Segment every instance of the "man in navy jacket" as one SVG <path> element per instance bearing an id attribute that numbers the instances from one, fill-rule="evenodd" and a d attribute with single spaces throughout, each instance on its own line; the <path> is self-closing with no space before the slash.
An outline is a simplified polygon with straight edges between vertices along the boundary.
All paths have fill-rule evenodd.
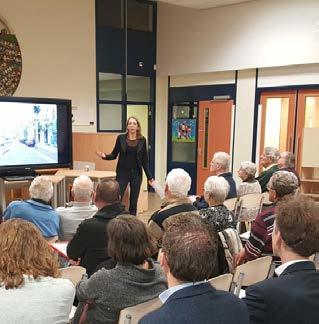
<path id="1" fill-rule="evenodd" d="M 249 319 L 248 312 L 244 303 L 234 295 L 230 293 L 216 290 L 206 280 L 212 272 L 214 263 L 216 261 L 217 243 L 211 234 L 210 228 L 206 222 L 195 215 L 189 214 L 173 216 L 165 224 L 165 230 L 163 238 L 162 251 L 159 256 L 162 268 L 167 276 L 168 285 L 169 289 L 163 292 L 159 297 L 163 303 L 162 307 L 141 319 L 140 324 L 154 324 L 158 323 L 169 324 L 217 323 L 220 324 L 249 324 Z"/>
<path id="2" fill-rule="evenodd" d="M 273 249 L 275 255 L 280 256 L 282 265 L 276 269 L 278 277 L 266 280 L 251 286 L 247 288 L 245 301 L 248 307 L 250 314 L 250 323 L 254 324 L 258 323 L 271 324 L 312 324 L 319 323 L 319 272 L 316 271 L 314 263 L 309 261 L 309 257 L 319 250 L 319 207 L 310 199 L 303 196 L 300 196 L 286 202 L 282 202 L 277 208 L 276 218 L 272 238 Z"/>

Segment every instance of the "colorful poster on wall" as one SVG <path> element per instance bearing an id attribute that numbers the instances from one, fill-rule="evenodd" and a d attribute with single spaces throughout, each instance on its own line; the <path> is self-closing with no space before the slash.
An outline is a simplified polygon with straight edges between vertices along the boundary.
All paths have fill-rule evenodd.
<path id="1" fill-rule="evenodd" d="M 173 119 L 172 122 L 172 142 L 192 142 L 190 143 L 196 142 L 196 119 Z"/>

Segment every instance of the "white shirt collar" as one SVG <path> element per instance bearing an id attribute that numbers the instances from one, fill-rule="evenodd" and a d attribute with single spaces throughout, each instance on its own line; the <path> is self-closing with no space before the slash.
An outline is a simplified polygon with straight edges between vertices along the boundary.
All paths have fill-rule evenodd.
<path id="1" fill-rule="evenodd" d="M 275 269 L 275 271 L 278 277 L 279 276 L 286 270 L 286 268 L 295 263 L 302 262 L 306 262 L 310 260 L 304 259 L 301 259 L 297 260 L 289 261 L 279 266 L 279 267 Z"/>
<path id="2" fill-rule="evenodd" d="M 187 287 L 200 284 L 207 282 L 207 280 L 202 280 L 204 281 L 192 282 L 188 282 L 175 286 L 171 287 L 164 291 L 159 295 L 159 297 L 162 303 L 164 304 L 170 296 L 179 290 L 180 290 Z"/>

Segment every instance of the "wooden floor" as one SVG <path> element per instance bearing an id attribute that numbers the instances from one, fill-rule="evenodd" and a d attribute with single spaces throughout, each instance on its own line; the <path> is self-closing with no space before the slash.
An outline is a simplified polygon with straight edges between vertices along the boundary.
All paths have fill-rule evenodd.
<path id="1" fill-rule="evenodd" d="M 149 208 L 148 211 L 143 212 L 138 214 L 138 218 L 144 222 L 147 223 L 152 214 L 157 210 L 160 209 L 161 201 L 160 197 L 155 193 L 150 193 L 152 192 L 148 193 L 148 204 Z"/>

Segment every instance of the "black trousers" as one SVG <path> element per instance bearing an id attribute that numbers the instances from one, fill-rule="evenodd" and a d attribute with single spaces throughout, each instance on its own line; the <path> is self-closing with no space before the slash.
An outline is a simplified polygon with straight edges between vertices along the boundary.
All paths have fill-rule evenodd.
<path id="1" fill-rule="evenodd" d="M 137 204 L 141 185 L 142 181 L 142 177 L 138 174 L 137 170 L 133 169 L 127 174 L 118 174 L 116 178 L 118 182 L 120 187 L 120 190 L 121 200 L 123 197 L 128 184 L 130 184 L 130 192 L 129 207 L 129 211 L 131 215 L 135 215 L 136 217 L 137 211 Z"/>

